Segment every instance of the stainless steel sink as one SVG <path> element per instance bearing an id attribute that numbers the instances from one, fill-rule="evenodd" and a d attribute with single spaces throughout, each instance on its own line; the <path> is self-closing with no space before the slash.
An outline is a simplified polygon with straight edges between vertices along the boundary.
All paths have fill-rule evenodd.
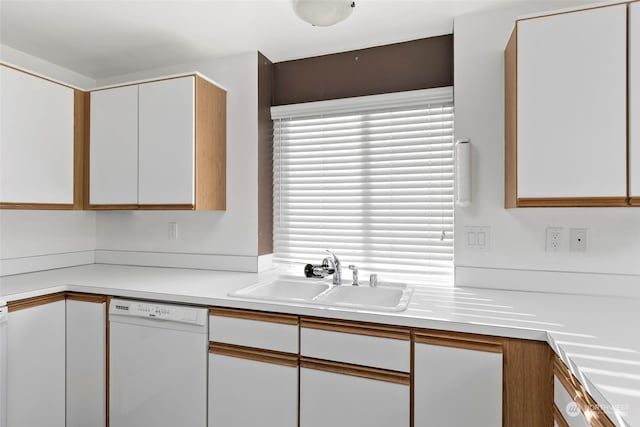
<path id="1" fill-rule="evenodd" d="M 365 284 L 361 286 L 353 286 L 346 284 L 336 286 L 326 282 L 314 282 L 308 279 L 296 278 L 281 278 L 269 282 L 253 285 L 228 294 L 233 297 L 271 301 L 294 302 L 323 306 L 351 307 L 355 309 L 379 311 L 405 311 L 414 289 L 402 284 L 381 283 L 378 287 L 370 287 Z"/>

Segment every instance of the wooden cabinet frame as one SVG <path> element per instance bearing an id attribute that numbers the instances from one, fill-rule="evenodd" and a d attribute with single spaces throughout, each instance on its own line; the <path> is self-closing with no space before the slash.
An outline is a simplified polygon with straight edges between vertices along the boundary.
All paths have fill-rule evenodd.
<path id="1" fill-rule="evenodd" d="M 589 422 L 594 427 L 614 427 L 615 425 L 601 408 L 588 393 L 560 358 L 556 355 L 553 356 L 553 371 L 555 375 L 571 397 L 578 406 Z M 556 417 L 562 420 L 558 424 L 566 423 L 560 411 L 556 408 L 554 402 L 554 413 Z"/>
<path id="2" fill-rule="evenodd" d="M 176 76 L 116 86 L 98 90 L 114 89 L 120 87 L 129 86 L 188 77 L 194 77 L 194 180 L 193 184 L 194 198 L 194 204 L 90 204 L 90 173 L 89 169 L 90 137 L 89 127 L 90 107 L 89 95 L 87 98 L 85 110 L 86 120 L 84 164 L 84 198 L 86 202 L 86 209 L 93 210 L 226 210 L 226 91 L 210 82 L 197 74 L 185 74 Z"/>
<path id="3" fill-rule="evenodd" d="M 640 206 L 640 200 L 629 196 L 629 129 L 630 125 L 628 93 L 627 94 L 627 165 L 619 165 L 627 168 L 627 197 L 573 197 L 551 198 L 522 198 L 518 196 L 518 171 L 517 158 L 518 148 L 517 144 L 518 130 L 518 22 L 530 19 L 543 19 L 548 16 L 577 12 L 613 6 L 619 4 L 629 4 L 633 2 L 622 2 L 603 6 L 589 7 L 566 12 L 553 13 L 541 16 L 517 20 L 504 52 L 505 98 L 505 123 L 504 127 L 505 137 L 505 183 L 504 204 L 505 208 L 542 207 L 617 207 Z M 627 87 L 628 89 L 629 61 L 629 40 L 627 40 Z"/>
<path id="4" fill-rule="evenodd" d="M 81 210 L 85 209 L 87 200 L 85 198 L 88 189 L 87 184 L 88 159 L 87 144 L 89 132 L 89 112 L 88 108 L 89 100 L 89 93 L 73 87 L 21 69 L 4 63 L 0 62 L 0 67 L 4 67 L 62 86 L 72 89 L 74 94 L 73 155 L 73 204 L 55 203 L 31 203 L 27 201 L 23 202 L 0 202 L 0 209 L 57 210 Z"/>

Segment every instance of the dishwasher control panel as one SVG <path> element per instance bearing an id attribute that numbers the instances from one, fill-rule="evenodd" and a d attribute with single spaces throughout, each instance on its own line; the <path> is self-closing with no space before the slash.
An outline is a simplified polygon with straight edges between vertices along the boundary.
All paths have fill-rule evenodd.
<path id="1" fill-rule="evenodd" d="M 110 315 L 116 315 L 147 318 L 200 325 L 206 323 L 207 310 L 202 308 L 183 306 L 179 305 L 165 304 L 143 301 L 122 300 L 113 298 L 111 301 L 109 309 Z"/>

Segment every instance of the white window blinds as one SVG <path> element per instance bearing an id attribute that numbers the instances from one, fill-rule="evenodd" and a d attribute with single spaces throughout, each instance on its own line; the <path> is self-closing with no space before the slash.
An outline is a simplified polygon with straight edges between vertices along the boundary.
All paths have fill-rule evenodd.
<path id="1" fill-rule="evenodd" d="M 333 250 L 343 263 L 343 281 L 351 280 L 346 265 L 355 264 L 364 273 L 377 272 L 381 280 L 417 283 L 445 281 L 453 284 L 453 146 L 453 105 L 451 88 L 438 89 L 278 107 L 271 109 L 274 120 L 274 261 L 298 267 L 301 275 L 305 263 L 318 263 L 326 256 L 325 249 Z"/>

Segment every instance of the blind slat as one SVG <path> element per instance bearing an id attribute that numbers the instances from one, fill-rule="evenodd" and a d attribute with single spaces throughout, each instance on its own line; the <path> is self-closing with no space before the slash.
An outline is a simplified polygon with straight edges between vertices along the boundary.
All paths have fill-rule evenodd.
<path id="1" fill-rule="evenodd" d="M 324 249 L 334 250 L 345 264 L 357 264 L 361 271 L 378 272 L 384 280 L 403 281 L 451 280 L 453 275 L 453 123 L 454 117 L 452 100 L 439 101 L 435 104 L 425 101 L 424 105 L 400 106 L 384 109 L 351 111 L 321 115 L 278 119 L 274 121 L 274 261 L 294 265 L 319 262 L 325 255 Z"/>

